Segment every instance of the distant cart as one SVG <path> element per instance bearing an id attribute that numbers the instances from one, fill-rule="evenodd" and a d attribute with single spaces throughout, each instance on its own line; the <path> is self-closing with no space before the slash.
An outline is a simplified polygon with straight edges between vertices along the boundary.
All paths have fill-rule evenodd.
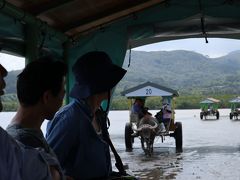
<path id="1" fill-rule="evenodd" d="M 203 119 L 203 116 L 206 120 L 208 117 L 212 117 L 215 116 L 217 120 L 218 118 L 219 120 L 220 113 L 219 115 L 218 107 L 220 102 L 221 101 L 213 98 L 208 98 L 200 102 L 201 106 L 200 119 Z"/>
<path id="2" fill-rule="evenodd" d="M 229 115 L 229 118 L 232 119 L 238 119 L 238 117 L 240 114 L 240 97 L 237 97 L 229 101 L 231 106 L 231 111 Z"/>
<path id="3" fill-rule="evenodd" d="M 129 100 L 130 110 L 130 115 L 129 122 L 125 126 L 125 145 L 127 151 L 132 151 L 133 147 L 134 139 L 135 137 L 139 137 L 141 141 L 142 147 L 146 155 L 151 155 L 153 151 L 153 144 L 155 136 L 160 136 L 162 139 L 162 143 L 165 139 L 165 136 L 175 137 L 176 151 L 182 151 L 182 122 L 175 122 L 174 113 L 174 97 L 178 96 L 178 92 L 169 88 L 164 87 L 150 82 L 145 83 L 129 89 L 122 92 L 122 95 L 126 96 Z M 138 126 L 140 120 L 137 115 L 131 112 L 132 105 L 135 99 L 140 98 L 144 100 L 149 97 L 154 97 L 158 96 L 162 97 L 162 103 L 160 100 L 161 106 L 163 102 L 171 106 L 171 119 L 167 125 L 165 125 L 165 131 L 161 132 L 152 131 L 153 128 L 157 128 L 154 125 L 152 126 L 145 124 L 141 127 Z M 153 119 L 156 119 L 158 122 L 158 117 L 161 118 L 158 113 Z M 150 134 L 148 135 L 145 134 Z"/>

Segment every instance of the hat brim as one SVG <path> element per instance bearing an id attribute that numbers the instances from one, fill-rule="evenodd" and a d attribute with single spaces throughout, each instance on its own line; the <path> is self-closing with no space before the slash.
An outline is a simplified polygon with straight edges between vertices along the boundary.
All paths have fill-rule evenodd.
<path id="1" fill-rule="evenodd" d="M 86 98 L 92 95 L 108 91 L 114 88 L 123 77 L 127 71 L 124 69 L 120 67 L 113 64 L 112 64 L 110 68 L 108 68 L 108 71 L 102 71 L 102 74 L 97 77 L 96 76 L 96 80 L 94 83 L 84 84 L 75 83 L 70 93 L 70 97 L 82 99 L 82 98 Z M 101 76 L 101 80 L 100 78 Z"/>

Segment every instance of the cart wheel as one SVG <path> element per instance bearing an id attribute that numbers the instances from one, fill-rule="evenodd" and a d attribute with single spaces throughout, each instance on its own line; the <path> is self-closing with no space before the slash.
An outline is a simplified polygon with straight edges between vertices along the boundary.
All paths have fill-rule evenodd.
<path id="1" fill-rule="evenodd" d="M 200 115 L 200 119 L 203 119 L 203 113 L 201 111 Z"/>
<path id="2" fill-rule="evenodd" d="M 216 118 L 219 119 L 219 111 L 217 111 L 216 114 Z"/>
<path id="3" fill-rule="evenodd" d="M 229 116 L 231 120 L 233 117 L 232 113 L 231 112 Z"/>
<path id="4" fill-rule="evenodd" d="M 126 151 L 132 151 L 133 137 L 131 135 L 133 134 L 133 130 L 132 129 L 131 123 L 126 123 L 125 128 L 125 141 Z"/>
<path id="5" fill-rule="evenodd" d="M 178 152 L 182 152 L 182 123 L 180 122 L 176 122 L 175 125 L 176 128 L 174 132 L 174 135 L 176 147 L 176 151 Z"/>

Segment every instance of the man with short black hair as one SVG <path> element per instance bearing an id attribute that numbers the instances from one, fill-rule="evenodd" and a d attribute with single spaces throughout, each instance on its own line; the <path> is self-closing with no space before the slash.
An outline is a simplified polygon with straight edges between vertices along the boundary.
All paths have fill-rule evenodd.
<path id="1" fill-rule="evenodd" d="M 63 176 L 60 165 L 57 158 L 52 150 L 47 143 L 41 130 L 41 125 L 45 119 L 51 120 L 54 116 L 56 112 L 62 105 L 63 100 L 65 93 L 65 78 L 67 71 L 67 66 L 63 62 L 59 61 L 55 61 L 51 58 L 47 57 L 32 62 L 27 65 L 22 72 L 18 75 L 17 84 L 17 94 L 19 101 L 20 105 L 15 116 L 13 118 L 10 124 L 7 128 L 7 132 L 13 137 L 25 145 L 30 147 L 43 149 L 46 155 L 52 160 L 48 162 L 53 175 L 54 173 L 57 179 L 62 179 Z"/>
<path id="2" fill-rule="evenodd" d="M 47 157 L 45 152 L 34 149 L 35 148 L 26 147 L 21 143 L 16 141 L 5 131 L 0 127 L 0 145 L 1 149 L 0 158 L 0 179 L 3 180 L 57 180 L 54 175 L 50 171 L 49 166 L 46 162 Z M 3 90 L 5 86 L 5 82 L 3 78 L 8 74 L 6 70 L 0 63 L 0 95 L 4 94 Z M 0 108 L 2 111 L 2 104 L 0 99 Z"/>

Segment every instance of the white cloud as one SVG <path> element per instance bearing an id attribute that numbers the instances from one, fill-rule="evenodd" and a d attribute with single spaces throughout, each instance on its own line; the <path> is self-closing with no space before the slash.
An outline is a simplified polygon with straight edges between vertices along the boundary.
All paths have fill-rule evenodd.
<path id="1" fill-rule="evenodd" d="M 11 55 L 2 53 L 0 53 L 0 64 L 2 64 L 7 70 L 8 71 L 23 69 L 25 66 L 25 60 L 24 58 Z"/>

